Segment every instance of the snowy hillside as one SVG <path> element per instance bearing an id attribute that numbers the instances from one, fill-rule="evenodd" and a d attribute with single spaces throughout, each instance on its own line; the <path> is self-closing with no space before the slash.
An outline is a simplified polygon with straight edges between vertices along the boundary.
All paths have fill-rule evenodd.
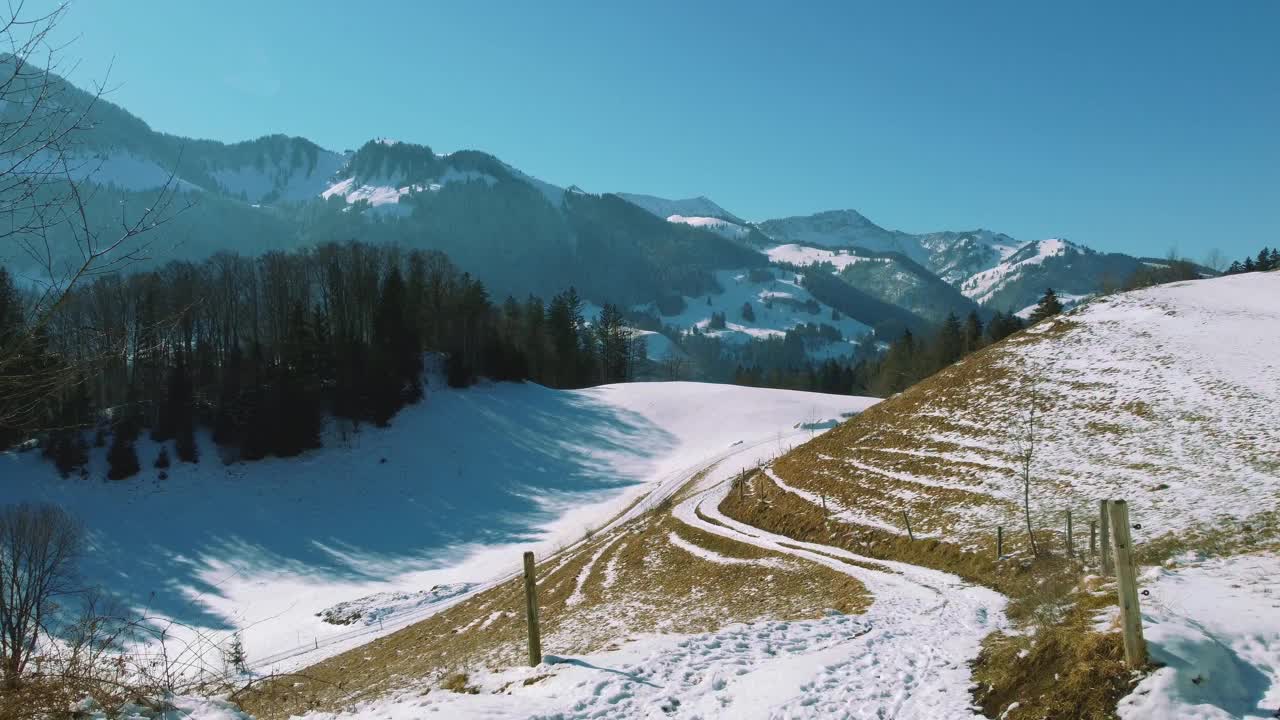
<path id="1" fill-rule="evenodd" d="M 1256 330 L 1275 326 L 1280 316 L 1271 299 L 1280 295 L 1280 274 L 1254 273 L 1164 286 L 1099 298 L 973 356 L 927 380 L 814 446 L 806 456 L 787 460 L 845 478 L 924 492 L 945 491 L 966 501 L 920 508 L 919 528 L 960 539 L 985 536 L 993 522 L 1018 505 L 1011 456 L 1018 423 L 1033 385 L 1041 398 L 1036 468 L 1043 480 L 1038 490 L 1046 514 L 1074 506 L 1084 512 L 1091 498 L 1128 496 L 1133 511 L 1161 533 L 1186 529 L 1222 516 L 1243 517 L 1275 506 L 1280 480 L 1270 451 L 1280 440 L 1280 365 L 1275 364 L 1280 335 Z M 872 423 L 886 423 L 904 443 L 930 442 L 931 452 L 907 455 L 892 450 L 876 431 L 874 443 L 861 438 Z M 891 522 L 901 506 L 891 493 L 874 500 L 858 494 L 859 512 Z M 806 474 L 801 485 L 818 476 Z M 855 491 L 855 482 L 840 492 Z"/>
<path id="2" fill-rule="evenodd" d="M 1050 239 L 1028 244 L 1004 257 L 999 264 L 969 277 L 960 284 L 962 292 L 980 303 L 985 302 L 995 295 L 1003 286 L 1015 280 L 1031 268 L 1041 265 L 1049 258 L 1061 256 L 1069 250 L 1080 252 L 1092 252 L 1061 239 Z"/>
<path id="3" fill-rule="evenodd" d="M 840 332 L 841 340 L 828 343 L 816 343 L 808 349 L 810 358 L 838 357 L 851 354 L 862 337 L 871 332 L 871 328 L 855 319 L 836 313 L 828 306 L 817 301 L 802 285 L 803 275 L 778 268 L 773 268 L 766 271 L 720 270 L 714 275 L 723 292 L 696 297 L 685 297 L 685 308 L 679 314 L 662 316 L 662 323 L 690 332 L 696 327 L 699 333 L 731 343 L 741 343 L 751 339 L 783 338 L 787 331 L 803 324 L 828 324 Z M 712 327 L 712 314 L 724 314 L 725 328 Z M 744 308 L 749 304 L 751 308 L 751 317 L 744 316 Z"/>
<path id="4" fill-rule="evenodd" d="M 740 226 L 746 223 L 711 200 L 703 196 L 683 199 L 669 199 L 648 195 L 629 193 L 617 193 L 618 197 L 642 208 L 660 218 L 669 219 L 673 216 L 716 218 Z"/>
<path id="5" fill-rule="evenodd" d="M 990 558 L 996 526 L 1004 527 L 1005 552 L 1026 558 L 1020 455 L 1033 442 L 1029 512 L 1041 542 L 1061 549 L 1066 543 L 1065 511 L 1074 512 L 1076 553 L 1087 547 L 1087 521 L 1096 516 L 1098 499 L 1123 498 L 1129 502 L 1136 551 L 1164 568 L 1144 570 L 1142 607 L 1152 657 L 1168 666 L 1143 681 L 1120 705 L 1123 717 L 1267 717 L 1280 703 L 1280 614 L 1274 612 L 1276 583 L 1264 579 L 1280 561 L 1280 467 L 1273 449 L 1280 446 L 1280 334 L 1263 329 L 1280 326 L 1280 275 L 1273 271 L 1178 283 L 1098 298 L 969 357 L 776 462 L 766 472 L 775 484 L 815 505 L 820 497 L 834 518 L 874 532 L 878 543 L 905 536 L 904 512 L 917 538 L 937 539 L 977 558 Z M 1084 628 L 1114 638 L 1114 607 Z M 1114 599 L 1114 588 L 1089 594 L 1095 580 L 1076 597 Z M 1199 601 L 1198 592 L 1233 598 L 1220 604 Z M 1036 407 L 1034 437 L 1028 433 L 1031 403 Z"/>
<path id="6" fill-rule="evenodd" d="M 424 404 L 405 409 L 388 429 L 364 428 L 344 439 L 334 428 L 323 449 L 298 457 L 224 466 L 215 447 L 205 441 L 199 465 L 174 463 L 163 480 L 150 466 L 157 448 L 145 439 L 138 443 L 144 473 L 129 481 L 106 483 L 103 450 L 94 450 L 88 479 L 59 480 L 51 464 L 34 453 L 0 453 L 0 487 L 7 501 L 54 500 L 84 520 L 94 539 L 83 574 L 134 611 L 178 620 L 222 642 L 240 630 L 251 664 L 264 670 L 309 662 L 376 637 L 461 600 L 511 571 L 526 548 L 543 555 L 579 541 L 646 492 L 657 503 L 660 484 L 696 465 L 811 433 L 799 426 L 829 423 L 872 402 L 865 399 L 692 383 L 636 383 L 562 392 L 533 385 L 499 384 L 458 391 L 432 387 Z M 322 619 L 326 613 L 359 621 L 338 626 Z M 215 649 L 208 660 L 218 666 L 221 657 Z"/>

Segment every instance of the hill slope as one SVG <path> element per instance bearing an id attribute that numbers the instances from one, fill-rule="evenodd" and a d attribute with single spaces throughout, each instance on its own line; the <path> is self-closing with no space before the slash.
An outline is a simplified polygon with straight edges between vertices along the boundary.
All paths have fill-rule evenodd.
<path id="1" fill-rule="evenodd" d="M 1280 443 L 1280 340 L 1270 329 L 1280 323 L 1280 312 L 1271 299 L 1280 296 L 1280 275 L 1258 273 L 1163 286 L 1101 298 L 964 360 L 777 463 L 776 473 L 800 488 L 825 488 L 871 519 L 897 526 L 903 509 L 910 511 L 918 530 L 965 542 L 988 536 L 996 522 L 1013 527 L 1022 489 L 1016 477 L 1018 440 L 1026 434 L 1026 416 L 1034 394 L 1037 412 L 1032 501 L 1046 517 L 1073 508 L 1085 517 L 1098 497 L 1128 497 L 1135 517 L 1142 516 L 1150 532 L 1176 532 L 1223 515 L 1239 517 L 1275 507 L 1280 461 L 1271 450 Z"/>

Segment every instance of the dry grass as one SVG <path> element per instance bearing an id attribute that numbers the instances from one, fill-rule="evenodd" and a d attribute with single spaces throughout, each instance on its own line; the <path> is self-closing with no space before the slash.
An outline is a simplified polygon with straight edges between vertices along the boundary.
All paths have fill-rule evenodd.
<path id="1" fill-rule="evenodd" d="M 870 600 L 860 582 L 816 563 L 790 558 L 684 525 L 671 516 L 669 503 L 608 533 L 600 533 L 582 545 L 539 564 L 539 600 L 544 652 L 564 656 L 606 650 L 637 634 L 651 632 L 690 633 L 713 631 L 733 623 L 769 619 L 797 620 L 822 617 L 828 608 L 852 614 L 865 610 Z M 298 676 L 261 684 L 240 698 L 243 708 L 266 720 L 318 709 L 340 709 L 427 680 L 430 685 L 457 692 L 468 692 L 467 669 L 506 667 L 524 663 L 526 650 L 523 587 L 518 578 L 486 591 L 426 620 L 306 669 Z M 704 559 L 673 543 L 672 536 L 683 542 L 737 562 L 730 564 Z"/>
<path id="2" fill-rule="evenodd" d="M 1013 719 L 1111 717 L 1117 700 L 1132 688 L 1132 675 L 1125 669 L 1119 635 L 1094 632 L 1092 620 L 1101 608 L 1114 604 L 1115 590 L 1080 585 L 1087 558 L 1068 558 L 1046 533 L 1041 556 L 1033 559 L 1016 547 L 999 560 L 993 552 L 980 553 L 934 539 L 914 539 L 859 525 L 850 525 L 826 518 L 820 508 L 778 488 L 761 473 L 751 478 L 752 495 L 729 494 L 719 509 L 735 519 L 793 539 L 836 546 L 871 558 L 900 561 L 944 571 L 1008 595 L 1007 615 L 1015 624 L 1036 630 L 1034 634 L 1004 635 L 990 635 L 974 665 L 975 699 L 987 716 Z M 1015 701 L 1021 705 L 1009 711 Z"/>

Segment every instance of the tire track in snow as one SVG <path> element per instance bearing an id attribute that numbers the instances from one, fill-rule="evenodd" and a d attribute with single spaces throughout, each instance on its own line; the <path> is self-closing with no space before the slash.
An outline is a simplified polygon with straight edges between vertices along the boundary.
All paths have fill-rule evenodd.
<path id="1" fill-rule="evenodd" d="M 575 580 L 574 590 L 566 600 L 566 605 L 572 606 L 581 603 L 585 597 L 583 591 L 585 584 L 589 578 L 593 568 L 601 556 L 612 546 L 622 539 L 623 535 L 619 534 L 596 551 L 581 570 Z"/>
<path id="2" fill-rule="evenodd" d="M 687 638 L 628 663 L 602 678 L 592 678 L 590 692 L 559 718 L 586 718 L 603 716 L 646 717 L 824 718 L 828 717 L 925 719 L 977 717 L 971 708 L 969 660 L 976 655 L 982 637 L 1003 625 L 1004 597 L 949 575 L 909 564 L 864 557 L 838 547 L 793 540 L 739 522 L 720 513 L 717 506 L 731 488 L 726 480 L 696 491 L 673 509 L 673 515 L 685 525 L 779 554 L 814 562 L 859 579 L 873 596 L 872 607 L 862 616 L 832 614 L 820 620 L 745 624 Z"/>

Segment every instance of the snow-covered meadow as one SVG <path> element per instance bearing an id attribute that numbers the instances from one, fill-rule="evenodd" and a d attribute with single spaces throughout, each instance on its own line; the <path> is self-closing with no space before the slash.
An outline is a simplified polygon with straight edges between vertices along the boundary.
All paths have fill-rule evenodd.
<path id="1" fill-rule="evenodd" d="M 344 438 L 332 428 L 324 448 L 296 458 L 224 465 L 205 438 L 199 465 L 173 464 L 163 481 L 151 466 L 158 449 L 145 438 L 138 445 L 144 472 L 128 481 L 106 482 L 103 451 L 94 449 L 89 478 L 59 479 L 51 464 L 33 452 L 0 454 L 0 486 L 6 501 L 36 500 L 58 502 L 86 522 L 92 547 L 82 566 L 86 582 L 99 585 L 133 613 L 173 619 L 216 642 L 241 632 L 250 665 L 263 670 L 297 667 L 359 644 L 428 615 L 514 572 L 525 549 L 543 556 L 583 539 L 646 493 L 704 463 L 764 444 L 778 449 L 807 433 L 800 425 L 830 421 L 867 406 L 866 399 L 694 383 L 635 383 L 564 392 L 529 384 L 491 384 L 460 391 L 432 385 L 423 404 L 405 409 L 386 430 L 367 427 Z M 360 621 L 345 625 L 325 623 L 319 615 L 342 603 L 362 609 Z"/>

